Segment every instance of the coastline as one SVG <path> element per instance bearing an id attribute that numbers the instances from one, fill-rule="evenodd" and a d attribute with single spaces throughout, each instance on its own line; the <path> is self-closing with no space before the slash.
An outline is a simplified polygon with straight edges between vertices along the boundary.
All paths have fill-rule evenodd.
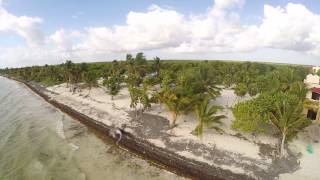
<path id="1" fill-rule="evenodd" d="M 120 143 L 119 141 L 119 146 L 128 150 L 133 153 L 154 163 L 167 170 L 175 173 L 182 176 L 193 179 L 253 179 L 252 177 L 242 174 L 238 174 L 231 171 L 210 165 L 207 163 L 195 160 L 196 159 L 187 158 L 183 156 L 164 148 L 162 148 L 153 144 L 148 141 L 122 129 L 121 130 L 123 134 Z M 72 108 L 53 99 L 46 94 L 45 93 L 46 89 L 37 84 L 24 81 L 9 77 L 5 77 L 10 79 L 21 83 L 25 85 L 35 93 L 37 94 L 50 104 L 59 109 L 73 118 L 79 121 L 87 126 L 92 128 L 98 132 L 103 136 L 113 139 L 115 142 L 117 139 L 110 136 L 110 131 L 112 131 L 114 127 L 113 126 L 109 126 L 104 123 L 99 122 L 73 109 Z"/>

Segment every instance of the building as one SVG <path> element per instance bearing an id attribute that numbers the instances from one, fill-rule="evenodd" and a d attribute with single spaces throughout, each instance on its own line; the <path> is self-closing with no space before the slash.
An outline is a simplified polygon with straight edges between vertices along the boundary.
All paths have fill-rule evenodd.
<path id="1" fill-rule="evenodd" d="M 304 111 L 308 119 L 309 119 L 315 122 L 320 122 L 320 78 L 318 75 L 314 74 L 308 74 L 304 82 L 309 90 L 309 91 L 306 96 L 307 100 L 307 105 L 305 105 L 305 109 Z M 320 67 L 313 67 L 312 69 L 313 73 L 319 72 L 317 71 L 320 70 Z"/>
<path id="2" fill-rule="evenodd" d="M 320 69 L 320 67 L 318 65 L 317 67 L 313 67 L 312 70 L 312 71 L 315 75 Z"/>
<path id="3" fill-rule="evenodd" d="M 306 77 L 306 80 L 305 78 L 304 82 L 309 88 L 311 88 L 319 86 L 320 88 L 320 77 L 318 75 L 314 74 L 308 74 Z"/>
<path id="4" fill-rule="evenodd" d="M 307 94 L 308 104 L 308 105 L 305 111 L 306 115 L 307 113 L 307 118 L 311 119 L 312 120 L 318 120 L 319 122 L 320 117 L 320 113 L 318 113 L 319 111 L 320 105 L 319 107 L 320 99 L 320 88 L 313 87 Z"/>

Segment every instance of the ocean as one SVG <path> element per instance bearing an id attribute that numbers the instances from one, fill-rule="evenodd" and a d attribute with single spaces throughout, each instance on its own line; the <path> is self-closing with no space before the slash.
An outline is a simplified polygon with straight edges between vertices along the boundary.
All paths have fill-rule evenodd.
<path id="1" fill-rule="evenodd" d="M 45 101 L 22 84 L 2 77 L 0 77 L 0 180 L 7 180 L 106 180 L 110 179 L 114 180 L 171 179 L 181 179 L 181 178 L 146 161 L 116 146 L 107 140 L 99 137 L 90 129 L 68 116 L 61 112 Z"/>

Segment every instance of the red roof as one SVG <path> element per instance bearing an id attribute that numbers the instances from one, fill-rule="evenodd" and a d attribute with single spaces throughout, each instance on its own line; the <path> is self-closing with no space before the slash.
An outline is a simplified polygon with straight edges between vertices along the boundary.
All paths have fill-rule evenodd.
<path id="1" fill-rule="evenodd" d="M 320 94 L 320 88 L 313 88 L 312 91 L 313 92 L 315 93 Z"/>

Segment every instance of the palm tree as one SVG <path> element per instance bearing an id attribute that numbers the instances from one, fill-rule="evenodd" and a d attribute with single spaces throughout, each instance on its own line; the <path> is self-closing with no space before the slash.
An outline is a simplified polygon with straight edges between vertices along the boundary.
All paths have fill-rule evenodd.
<path id="1" fill-rule="evenodd" d="M 158 77 L 160 73 L 161 63 L 160 59 L 161 58 L 157 57 L 156 58 L 155 57 L 152 65 L 152 70 L 154 74 L 155 72 L 156 77 Z"/>
<path id="2" fill-rule="evenodd" d="M 129 86 L 128 88 L 130 95 L 131 100 L 130 107 L 130 108 L 134 108 L 135 110 L 136 120 L 138 116 L 137 104 L 138 106 L 139 100 L 139 89 L 137 87 L 133 86 Z"/>
<path id="3" fill-rule="evenodd" d="M 286 93 L 282 93 L 277 98 L 274 111 L 270 112 L 270 121 L 273 126 L 277 129 L 280 136 L 281 136 L 280 151 L 280 157 L 283 157 L 285 155 L 285 151 L 284 146 L 287 141 L 287 139 L 297 134 L 298 131 L 310 123 L 302 112 L 303 110 L 303 101 L 297 97 L 297 96 Z"/>
<path id="4" fill-rule="evenodd" d="M 79 87 L 79 84 L 77 83 L 80 83 L 82 79 L 82 74 L 80 66 L 76 65 L 75 65 L 73 66 L 72 66 L 70 71 L 69 74 L 69 79 L 70 83 L 72 83 L 74 85 L 71 90 L 74 94 L 76 90 L 82 91 L 81 90 Z"/>
<path id="5" fill-rule="evenodd" d="M 145 81 L 144 80 L 143 85 L 144 86 L 140 87 L 139 100 L 140 104 L 144 105 L 143 106 L 142 111 L 143 112 L 151 108 L 151 99 L 149 98 L 148 91 L 148 87 L 149 85 L 147 81 Z"/>
<path id="6" fill-rule="evenodd" d="M 171 113 L 173 117 L 173 121 L 171 127 L 172 128 L 174 128 L 176 125 L 176 121 L 178 117 L 181 113 L 183 109 L 181 107 L 181 99 L 180 99 L 174 94 L 165 93 L 165 102 L 164 102 L 167 107 Z"/>
<path id="7" fill-rule="evenodd" d="M 190 110 L 192 110 L 196 103 L 197 98 L 198 97 L 191 94 L 187 94 L 187 89 L 185 89 L 182 87 L 176 87 L 174 88 L 163 92 L 164 103 L 171 113 L 173 117 L 173 121 L 171 127 L 172 128 L 176 127 L 176 123 L 178 116 L 182 114 L 182 113 L 186 114 L 190 112 Z"/>
<path id="8" fill-rule="evenodd" d="M 122 76 L 120 74 L 116 73 L 113 72 L 110 76 L 105 79 L 104 84 L 105 85 L 107 86 L 108 92 L 111 96 L 112 101 L 116 95 L 120 92 L 121 88 Z"/>
<path id="9" fill-rule="evenodd" d="M 89 91 L 87 96 L 89 96 L 92 88 L 93 87 L 97 85 L 97 80 L 98 78 L 96 73 L 91 71 L 83 73 L 83 77 L 85 82 L 89 88 Z"/>
<path id="10" fill-rule="evenodd" d="M 71 73 L 73 66 L 73 62 L 71 60 L 67 60 L 64 65 L 64 70 L 66 71 L 64 71 L 66 79 L 67 79 L 67 88 L 71 82 L 72 75 L 72 71 Z"/>
<path id="11" fill-rule="evenodd" d="M 211 98 L 215 98 L 220 95 L 220 91 L 221 89 L 216 86 L 216 83 L 214 78 L 209 74 L 210 70 L 207 63 L 204 63 L 206 64 L 200 66 L 199 71 L 199 75 L 196 79 L 196 81 L 200 82 L 198 85 L 201 87 L 202 91 L 201 93 L 208 94 Z M 195 75 L 196 77 L 196 72 Z"/>
<path id="12" fill-rule="evenodd" d="M 305 84 L 303 82 L 297 81 L 295 82 L 294 82 L 291 84 L 288 92 L 289 92 L 298 96 L 298 98 L 302 99 L 300 100 L 305 100 L 307 92 L 309 91 Z"/>
<path id="13" fill-rule="evenodd" d="M 82 63 L 79 65 L 80 79 L 83 81 L 87 81 L 85 79 L 86 77 L 84 76 L 88 75 L 88 72 L 90 72 L 88 71 L 93 72 L 91 69 L 91 71 L 87 69 L 89 68 L 88 67 L 87 63 Z M 93 75 L 91 72 L 91 76 Z"/>
<path id="14" fill-rule="evenodd" d="M 204 127 L 212 128 L 216 130 L 221 132 L 223 130 L 217 126 L 215 125 L 220 125 L 222 124 L 221 119 L 225 118 L 225 116 L 223 115 L 214 115 L 218 112 L 217 111 L 223 109 L 219 106 L 210 106 L 209 99 L 207 98 L 205 98 L 202 102 L 197 105 L 195 110 L 198 118 L 198 124 L 195 130 L 196 135 L 202 137 Z"/>

